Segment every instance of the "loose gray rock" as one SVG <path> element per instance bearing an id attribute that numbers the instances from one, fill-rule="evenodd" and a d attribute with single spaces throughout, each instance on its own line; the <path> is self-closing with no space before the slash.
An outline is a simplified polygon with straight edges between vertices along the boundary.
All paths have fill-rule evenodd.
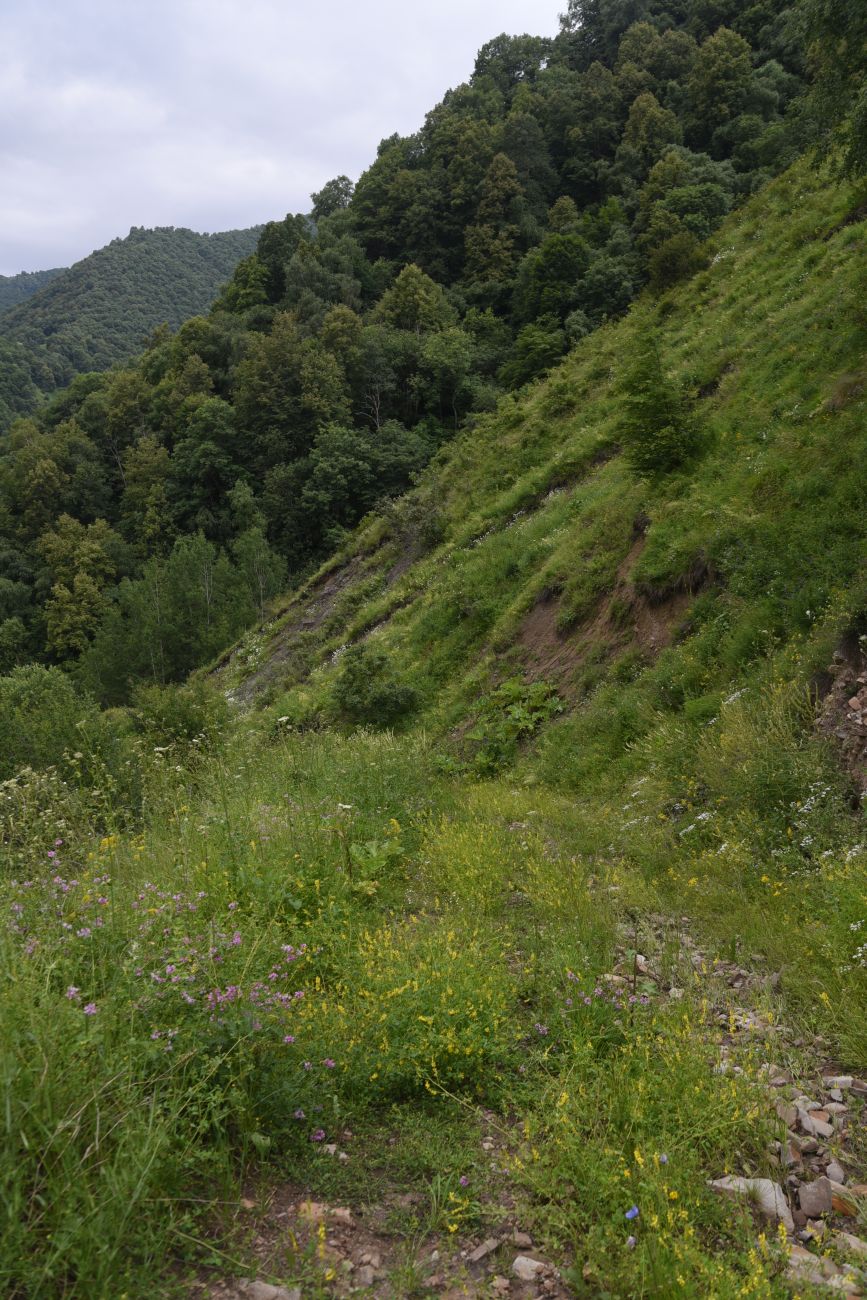
<path id="1" fill-rule="evenodd" d="M 848 1252 L 863 1258 L 867 1256 L 867 1242 L 852 1234 L 842 1231 L 838 1231 L 834 1237 L 835 1242 L 839 1244 L 841 1248 Z"/>
<path id="2" fill-rule="evenodd" d="M 299 1288 L 288 1289 L 270 1284 L 260 1280 L 255 1280 L 239 1283 L 237 1289 L 239 1293 L 246 1300 L 301 1300 L 301 1292 Z"/>
<path id="3" fill-rule="evenodd" d="M 515 1276 L 523 1281 L 531 1282 L 537 1279 L 545 1269 L 544 1263 L 527 1256 L 518 1255 L 512 1263 L 512 1271 Z"/>
<path id="4" fill-rule="evenodd" d="M 787 1128 L 792 1128 L 796 1124 L 798 1116 L 798 1111 L 794 1104 L 781 1101 L 776 1101 L 775 1106 L 776 1112 Z"/>
<path id="5" fill-rule="evenodd" d="M 469 1263 L 476 1263 L 480 1262 L 497 1249 L 500 1243 L 498 1238 L 488 1238 L 471 1252 L 468 1257 Z"/>
<path id="6" fill-rule="evenodd" d="M 798 1117 L 801 1128 L 806 1133 L 818 1137 L 825 1138 L 829 1138 L 833 1136 L 834 1130 L 831 1124 L 815 1118 L 806 1110 L 798 1108 Z"/>
<path id="7" fill-rule="evenodd" d="M 774 1222 L 781 1222 L 790 1233 L 794 1234 L 794 1221 L 783 1189 L 771 1180 L 762 1178 L 748 1178 L 730 1175 L 720 1179 L 710 1181 L 709 1186 L 724 1194 L 736 1197 L 745 1197 L 765 1217 Z"/>
<path id="8" fill-rule="evenodd" d="M 842 1166 L 837 1161 L 832 1159 L 829 1163 L 826 1170 L 827 1177 L 833 1182 L 842 1185 L 846 1183 L 846 1174 Z"/>
<path id="9" fill-rule="evenodd" d="M 357 1270 L 354 1277 L 354 1281 L 357 1286 L 364 1288 L 368 1288 L 373 1286 L 375 1279 L 375 1271 L 373 1267 L 369 1265 L 364 1265 Z"/>
<path id="10" fill-rule="evenodd" d="M 813 1182 L 802 1185 L 799 1191 L 800 1208 L 810 1218 L 818 1218 L 825 1214 L 831 1213 L 833 1206 L 833 1190 L 831 1181 L 826 1177 L 821 1177 Z"/>
<path id="11" fill-rule="evenodd" d="M 793 1244 L 790 1248 L 787 1276 L 790 1282 L 803 1287 L 804 1283 L 836 1290 L 848 1290 L 848 1283 L 841 1269 L 830 1260 L 819 1258 L 801 1246 Z"/>

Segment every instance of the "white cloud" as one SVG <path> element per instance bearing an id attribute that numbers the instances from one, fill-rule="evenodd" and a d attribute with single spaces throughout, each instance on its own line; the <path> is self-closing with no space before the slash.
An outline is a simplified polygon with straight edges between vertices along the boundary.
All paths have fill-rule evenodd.
<path id="1" fill-rule="evenodd" d="M 208 231 L 252 224 L 308 207 L 308 194 L 338 172 L 356 176 L 372 159 L 381 137 L 414 131 L 447 89 L 470 76 L 477 47 L 504 30 L 553 34 L 562 0 L 441 0 L 435 5 L 410 5 L 392 0 L 333 0 L 327 7 L 302 0 L 126 0 L 4 0 L 0 24 L 0 274 L 71 263 L 134 225 L 186 225 Z"/>

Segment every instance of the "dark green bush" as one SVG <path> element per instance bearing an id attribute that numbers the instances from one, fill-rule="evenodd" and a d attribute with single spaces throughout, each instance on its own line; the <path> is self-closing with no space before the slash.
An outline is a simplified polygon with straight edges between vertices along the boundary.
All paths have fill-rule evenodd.
<path id="1" fill-rule="evenodd" d="M 140 800 L 140 769 L 129 736 L 128 718 L 121 712 L 102 713 L 90 697 L 77 691 L 68 677 L 59 669 L 31 664 L 17 668 L 0 679 L 0 780 L 6 780 L 29 768 L 40 774 L 52 771 L 72 798 L 82 795 L 92 824 L 101 824 L 112 805 L 136 813 Z"/>
<path id="2" fill-rule="evenodd" d="M 667 239 L 653 249 L 649 256 L 650 283 L 653 290 L 659 293 L 690 277 L 707 266 L 707 259 L 697 238 L 690 231 L 681 231 Z"/>
<path id="3" fill-rule="evenodd" d="M 31 664 L 13 669 L 6 677 L 0 677 L 0 779 L 10 777 L 25 767 L 41 770 L 64 763 L 67 756 L 92 751 L 95 741 L 98 747 L 104 727 L 99 710 L 89 698 L 79 694 L 68 677 L 61 670 Z"/>
<path id="4" fill-rule="evenodd" d="M 229 712 L 225 699 L 216 691 L 200 681 L 179 686 L 171 685 L 163 686 L 153 685 L 141 686 L 135 691 L 132 710 L 137 729 L 157 743 L 166 744 L 178 741 L 189 742 L 200 737 L 214 739 L 223 732 L 228 722 Z"/>
<path id="5" fill-rule="evenodd" d="M 392 725 L 408 715 L 415 709 L 418 699 L 416 690 L 400 677 L 384 649 L 362 642 L 346 651 L 341 671 L 333 687 L 333 701 L 341 717 L 350 723 L 383 727 Z"/>

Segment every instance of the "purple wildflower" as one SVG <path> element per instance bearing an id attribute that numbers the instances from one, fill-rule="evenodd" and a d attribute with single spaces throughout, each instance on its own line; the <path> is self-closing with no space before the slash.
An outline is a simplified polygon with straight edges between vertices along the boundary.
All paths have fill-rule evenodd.
<path id="1" fill-rule="evenodd" d="M 324 1141 L 326 1135 L 324 1130 L 320 1128 L 315 1131 L 311 1136 L 310 1140 L 313 1142 L 320 1142 Z"/>
<path id="2" fill-rule="evenodd" d="M 83 1009 L 83 1013 L 87 1016 L 92 1016 L 97 1014 L 97 1005 L 93 1002 L 89 1002 Z"/>
<path id="3" fill-rule="evenodd" d="M 462 1175 L 459 1180 L 459 1185 L 466 1188 L 469 1184 L 469 1177 L 466 1175 Z"/>
<path id="4" fill-rule="evenodd" d="M 638 1205 L 633 1205 L 625 1214 L 625 1217 L 629 1222 L 639 1217 L 640 1211 Z"/>

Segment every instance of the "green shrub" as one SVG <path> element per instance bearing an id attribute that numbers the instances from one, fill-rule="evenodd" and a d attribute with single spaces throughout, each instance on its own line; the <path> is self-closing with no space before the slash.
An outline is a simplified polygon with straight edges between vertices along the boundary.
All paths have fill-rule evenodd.
<path id="1" fill-rule="evenodd" d="M 68 677 L 61 670 L 32 664 L 16 668 L 0 680 L 0 778 L 10 777 L 25 767 L 41 770 L 61 764 L 75 756 L 85 757 L 101 747 L 105 728 L 97 707 L 90 699 L 79 694 Z"/>
<path id="2" fill-rule="evenodd" d="M 342 669 L 333 687 L 332 697 L 335 705 L 342 718 L 350 723 L 383 727 L 392 725 L 411 713 L 417 705 L 417 691 L 400 677 L 383 649 L 365 642 L 352 647 L 345 653 Z"/>
<path id="3" fill-rule="evenodd" d="M 134 692 L 133 715 L 138 730 L 157 743 L 188 742 L 200 737 L 215 738 L 223 732 L 228 722 L 229 711 L 224 697 L 200 681 L 181 686 L 169 685 L 163 686 L 153 685 L 141 686 Z"/>
<path id="4" fill-rule="evenodd" d="M 702 251 L 699 241 L 691 232 L 683 230 L 670 237 L 653 249 L 649 256 L 650 283 L 653 290 L 660 293 L 695 274 L 707 266 L 707 257 Z"/>
<path id="5" fill-rule="evenodd" d="M 80 823 L 90 831 L 118 826 L 138 816 L 141 796 L 141 769 L 134 748 L 130 743 L 128 718 L 120 712 L 101 713 L 91 698 L 78 692 L 62 670 L 32 664 L 17 668 L 0 680 L 0 780 L 3 784 L 0 802 L 0 843 L 9 853 L 36 834 L 35 828 Z"/>
<path id="6" fill-rule="evenodd" d="M 465 737 L 477 747 L 472 761 L 478 775 L 491 776 L 515 760 L 520 742 L 532 736 L 542 724 L 563 710 L 563 704 L 550 684 L 544 681 L 527 683 L 520 678 L 513 678 L 504 682 L 494 691 L 480 702 L 477 725 Z"/>

